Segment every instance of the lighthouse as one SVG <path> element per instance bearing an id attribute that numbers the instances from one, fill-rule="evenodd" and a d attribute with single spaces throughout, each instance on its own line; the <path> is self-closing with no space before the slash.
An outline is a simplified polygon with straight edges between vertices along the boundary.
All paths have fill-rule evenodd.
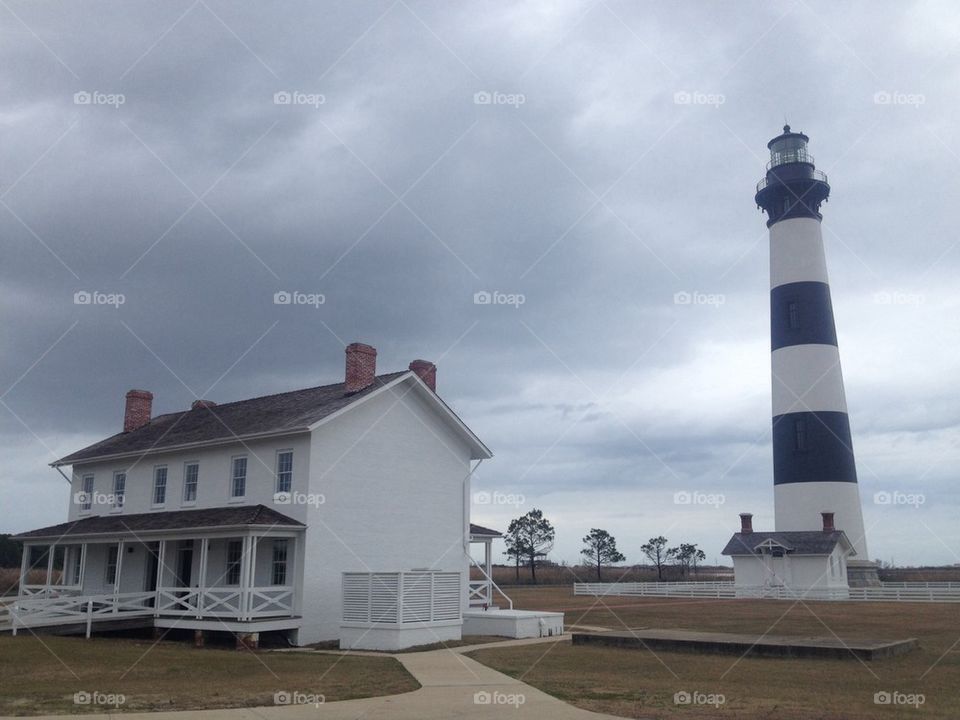
<path id="1" fill-rule="evenodd" d="M 824 513 L 833 513 L 835 527 L 845 533 L 855 551 L 846 567 L 850 586 L 876 583 L 876 568 L 869 560 L 864 529 L 855 462 L 821 229 L 821 206 L 831 193 L 826 175 L 817 169 L 807 149 L 809 138 L 785 125 L 781 134 L 769 141 L 770 158 L 765 176 L 757 185 L 755 201 L 768 217 L 770 248 L 770 278 L 773 472 L 775 504 L 776 531 L 806 531 L 820 529 Z"/>

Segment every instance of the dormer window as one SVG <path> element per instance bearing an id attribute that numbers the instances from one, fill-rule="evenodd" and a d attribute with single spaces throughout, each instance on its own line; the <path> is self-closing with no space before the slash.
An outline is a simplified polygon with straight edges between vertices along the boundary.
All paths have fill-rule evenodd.
<path id="1" fill-rule="evenodd" d="M 114 508 L 119 509 L 123 507 L 125 498 L 125 491 L 126 475 L 125 471 L 118 471 L 114 473 L 113 484 L 113 502 Z"/>
<path id="2" fill-rule="evenodd" d="M 154 478 L 152 503 L 155 507 L 165 505 L 167 485 L 167 466 L 158 466 L 154 468 Z"/>
<path id="3" fill-rule="evenodd" d="M 289 493 L 292 489 L 293 455 L 293 450 L 284 450 L 277 453 L 276 488 L 275 493 Z"/>
<path id="4" fill-rule="evenodd" d="M 231 489 L 231 498 L 236 499 L 243 498 L 245 494 L 247 471 L 247 458 L 243 456 L 232 458 Z"/>
<path id="5" fill-rule="evenodd" d="M 186 463 L 184 467 L 184 477 L 183 500 L 183 504 L 192 504 L 196 502 L 198 485 L 199 463 Z"/>

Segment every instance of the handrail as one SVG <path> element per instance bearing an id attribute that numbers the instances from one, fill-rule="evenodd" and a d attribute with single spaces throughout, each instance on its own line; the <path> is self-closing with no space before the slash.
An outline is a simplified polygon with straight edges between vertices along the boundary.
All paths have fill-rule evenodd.
<path id="1" fill-rule="evenodd" d="M 513 604 L 512 600 L 495 582 L 492 577 L 488 576 L 485 570 L 472 556 L 468 554 L 472 563 L 479 569 L 483 576 L 487 578 L 492 587 L 506 599 L 509 605 L 509 609 L 513 610 Z"/>
<path id="2" fill-rule="evenodd" d="M 814 169 L 812 172 L 812 179 L 828 183 L 828 177 L 824 172 Z M 770 184 L 770 180 L 769 176 L 766 176 L 757 183 L 756 192 L 759 192 L 765 188 Z M 774 180 L 779 180 L 775 175 Z"/>

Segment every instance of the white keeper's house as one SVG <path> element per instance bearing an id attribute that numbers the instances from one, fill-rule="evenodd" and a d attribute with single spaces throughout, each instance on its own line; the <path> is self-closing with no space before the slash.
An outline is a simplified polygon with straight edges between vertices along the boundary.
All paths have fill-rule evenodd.
<path id="1" fill-rule="evenodd" d="M 152 416 L 152 393 L 136 389 L 127 392 L 123 431 L 56 461 L 56 468 L 71 467 L 71 500 L 66 523 L 19 534 L 25 548 L 20 595 L 11 618 L 15 628 L 71 624 L 88 632 L 120 622 L 194 630 L 199 643 L 204 632 L 225 631 L 252 645 L 265 633 L 283 634 L 293 645 L 338 639 L 343 647 L 390 649 L 460 638 L 464 617 L 472 607 L 492 608 L 494 586 L 490 577 L 490 543 L 498 532 L 470 525 L 471 473 L 491 452 L 436 393 L 436 366 L 418 359 L 406 371 L 376 375 L 376 349 L 356 342 L 347 348 L 345 380 L 334 384 L 221 404 L 198 399 L 189 410 Z M 470 581 L 470 541 L 485 543 L 487 563 L 477 571 L 483 579 Z M 44 584 L 26 584 L 26 571 L 39 567 L 47 570 Z"/>

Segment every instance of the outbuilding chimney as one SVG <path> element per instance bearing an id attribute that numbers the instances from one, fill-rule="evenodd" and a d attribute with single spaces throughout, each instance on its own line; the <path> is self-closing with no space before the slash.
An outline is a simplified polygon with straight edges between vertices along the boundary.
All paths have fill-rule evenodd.
<path id="1" fill-rule="evenodd" d="M 824 533 L 831 533 L 835 531 L 834 518 L 834 512 L 822 512 L 821 514 L 822 518 L 823 530 Z"/>
<path id="2" fill-rule="evenodd" d="M 741 534 L 749 534 L 753 532 L 752 523 L 752 513 L 740 513 L 739 516 L 741 520 Z"/>
<path id="3" fill-rule="evenodd" d="M 149 423 L 152 413 L 152 406 L 153 394 L 145 390 L 131 389 L 126 393 L 126 397 L 123 432 L 130 432 L 139 428 Z"/>
<path id="4" fill-rule="evenodd" d="M 433 391 L 436 392 L 436 373 L 437 369 L 434 363 L 421 359 L 417 359 L 410 363 L 409 370 L 417 374 L 422 381 Z"/>
<path id="5" fill-rule="evenodd" d="M 371 385 L 374 381 L 376 374 L 376 360 L 377 350 L 371 346 L 361 343 L 352 343 L 346 347 L 345 389 L 347 393 L 357 392 Z"/>
<path id="6" fill-rule="evenodd" d="M 195 410 L 201 408 L 209 408 L 216 407 L 217 403 L 210 400 L 198 399 L 194 400 L 191 406 L 191 410 Z"/>

